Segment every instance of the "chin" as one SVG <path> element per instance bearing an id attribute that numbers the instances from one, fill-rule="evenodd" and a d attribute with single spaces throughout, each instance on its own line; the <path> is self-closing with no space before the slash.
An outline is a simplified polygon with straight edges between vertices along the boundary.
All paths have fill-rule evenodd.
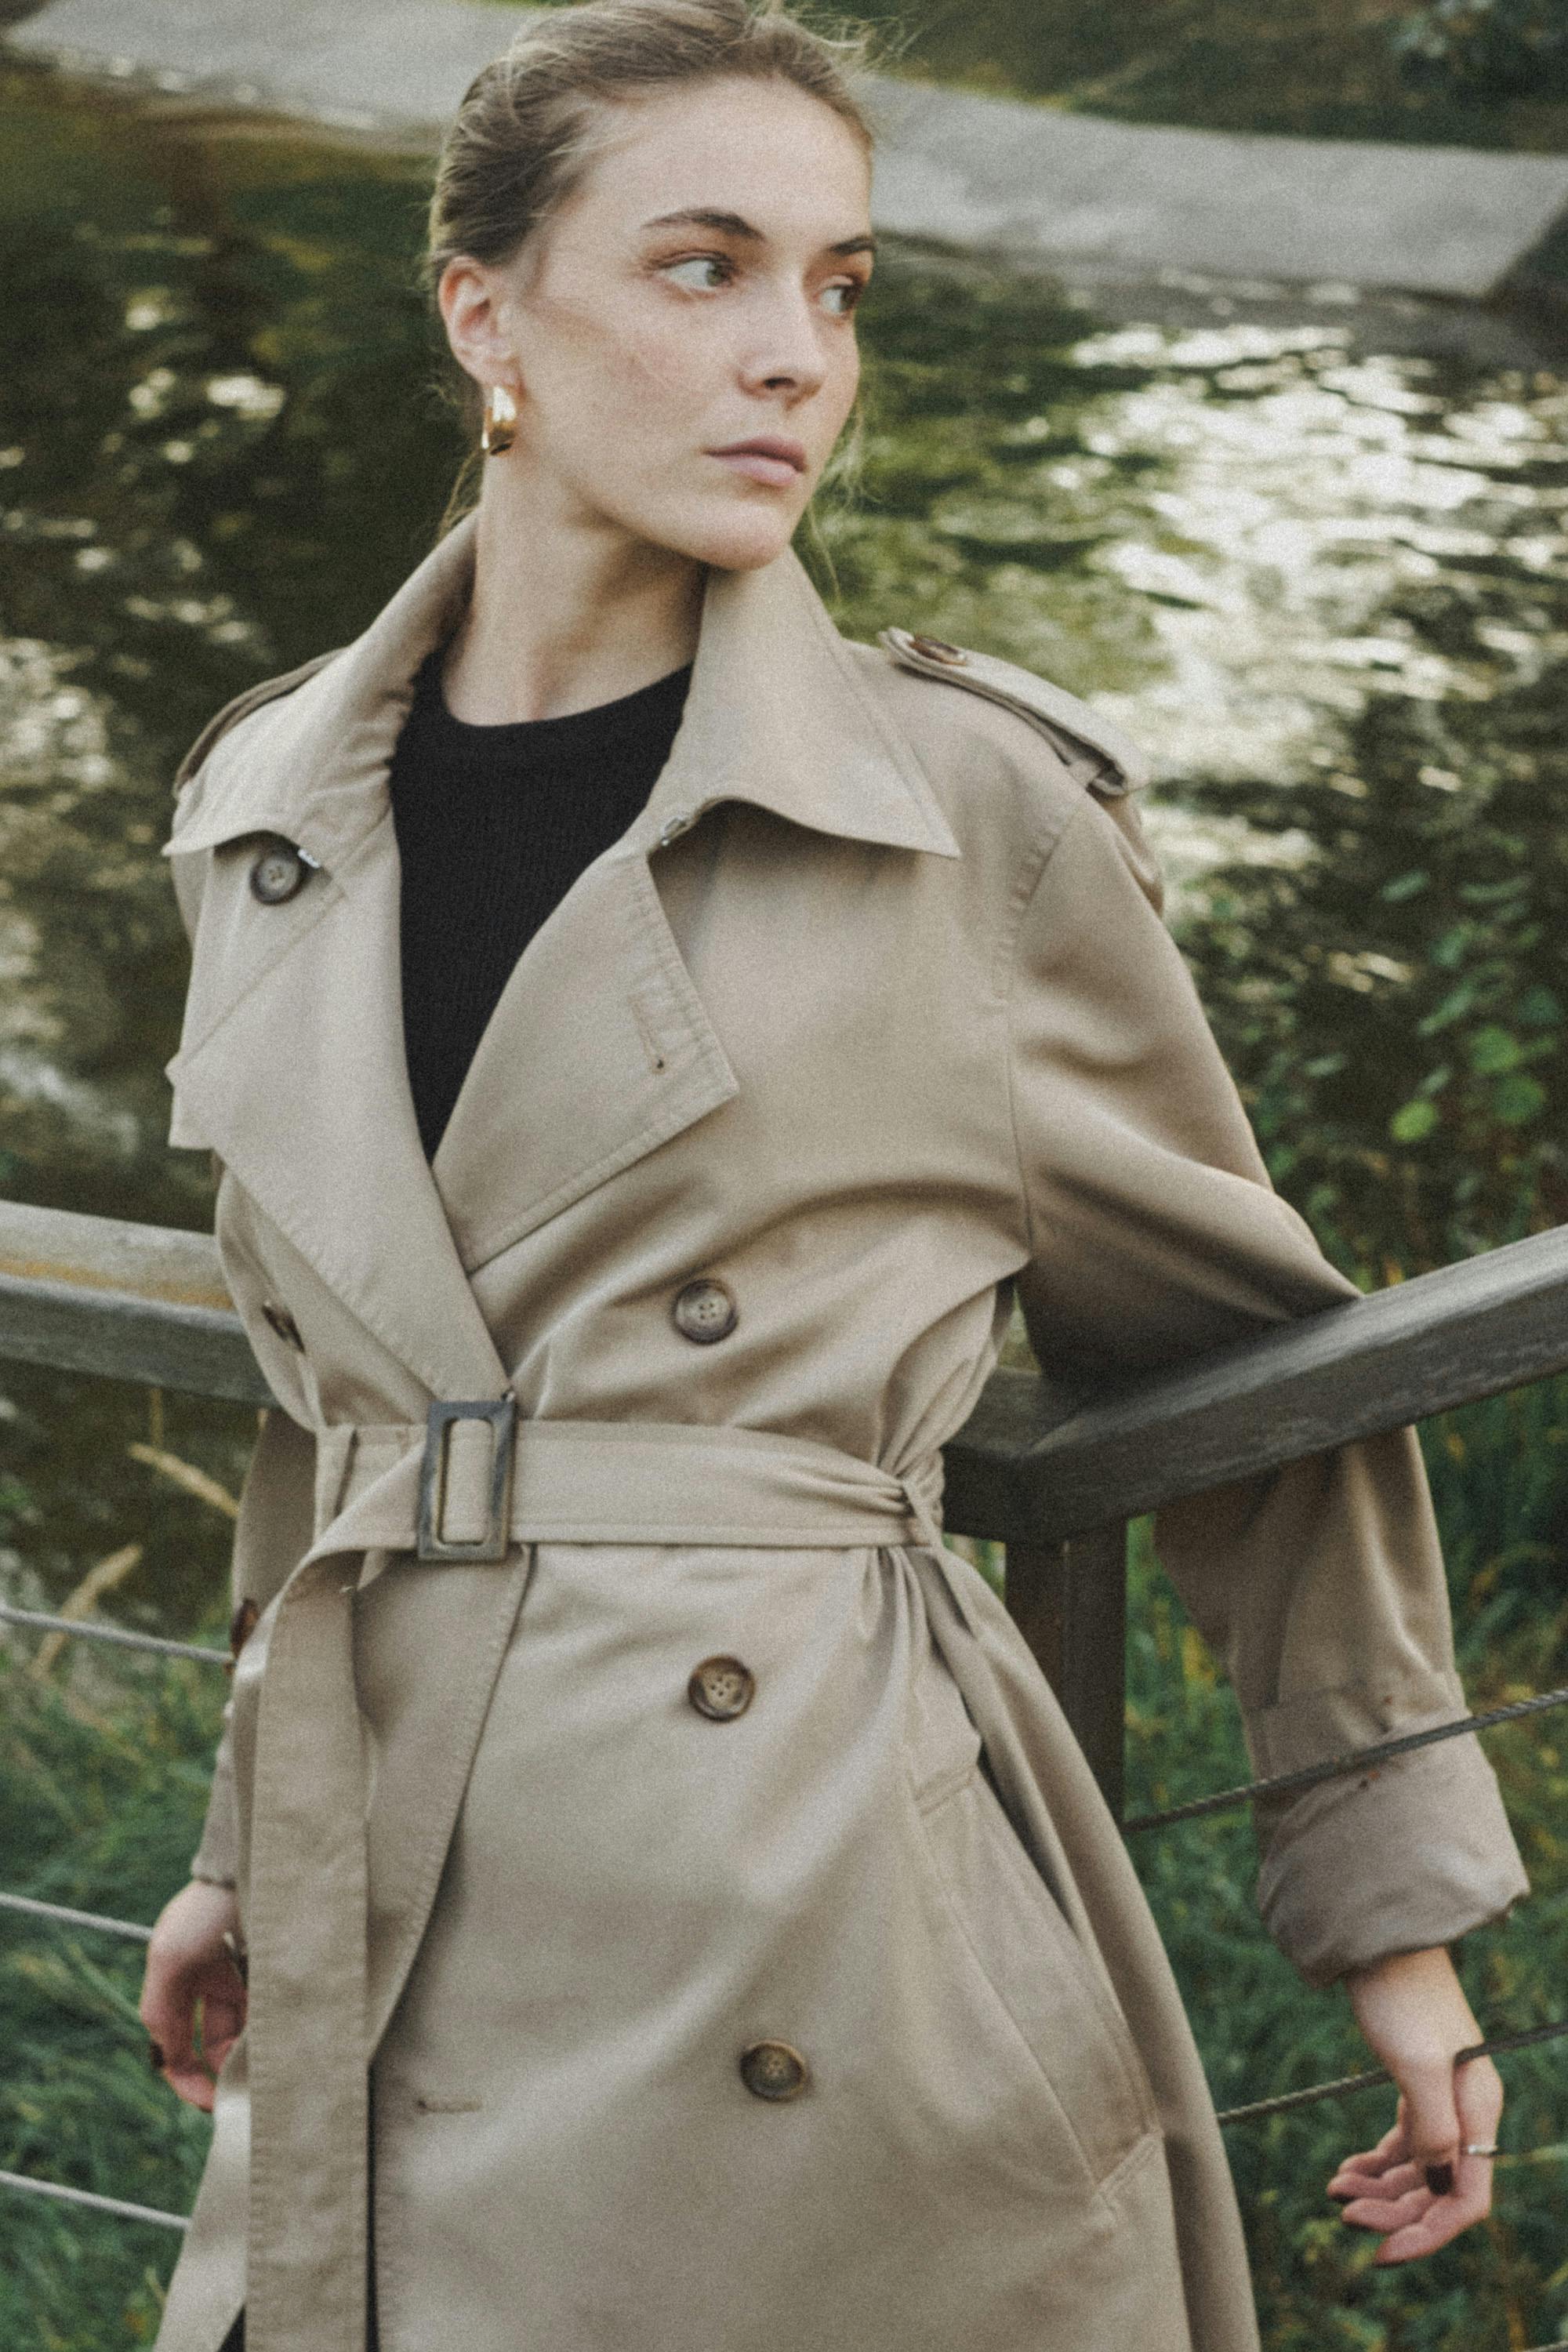
<path id="1" fill-rule="evenodd" d="M 737 505 L 726 512 L 691 520 L 685 528 L 658 533 L 662 541 L 704 563 L 721 570 L 741 571 L 755 570 L 776 559 L 789 545 L 805 508 L 800 500 L 779 494 L 763 502 L 760 498 L 749 510 Z"/>

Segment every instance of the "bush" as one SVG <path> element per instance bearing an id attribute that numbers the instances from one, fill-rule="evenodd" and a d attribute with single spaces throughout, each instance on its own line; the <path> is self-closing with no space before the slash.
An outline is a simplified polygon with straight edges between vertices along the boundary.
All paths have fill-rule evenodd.
<path id="1" fill-rule="evenodd" d="M 1439 87 L 1463 100 L 1568 94 L 1568 14 L 1561 0 L 1433 0 L 1396 26 L 1392 38 L 1401 72 L 1410 84 Z"/>

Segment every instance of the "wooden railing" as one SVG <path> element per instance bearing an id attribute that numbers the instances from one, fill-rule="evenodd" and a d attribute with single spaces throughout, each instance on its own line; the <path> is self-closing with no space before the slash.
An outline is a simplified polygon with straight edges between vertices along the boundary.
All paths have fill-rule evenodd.
<path id="1" fill-rule="evenodd" d="M 1114 1810 L 1121 1808 L 1126 1530 L 1131 1517 L 1166 1503 L 1568 1369 L 1568 1227 L 1561 1227 L 1289 1324 L 1185 1367 L 1088 1401 L 1067 1399 L 1034 1373 L 999 1369 L 970 1421 L 946 1449 L 945 1523 L 951 1531 L 1006 1545 L 1006 1601 L 1052 1684 Z M 0 1357 L 263 1405 L 269 1393 L 231 1305 L 210 1235 L 0 1202 Z"/>

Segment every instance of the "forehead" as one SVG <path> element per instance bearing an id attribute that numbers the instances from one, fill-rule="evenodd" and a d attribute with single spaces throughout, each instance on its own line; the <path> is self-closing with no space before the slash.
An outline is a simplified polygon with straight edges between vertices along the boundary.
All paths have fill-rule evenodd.
<path id="1" fill-rule="evenodd" d="M 771 237 L 830 244 L 867 228 L 871 161 L 858 131 L 823 101 L 788 83 L 730 78 L 665 91 L 615 108 L 579 194 L 584 211 L 616 215 L 618 226 L 637 227 L 663 215 L 691 210 L 738 213 Z"/>

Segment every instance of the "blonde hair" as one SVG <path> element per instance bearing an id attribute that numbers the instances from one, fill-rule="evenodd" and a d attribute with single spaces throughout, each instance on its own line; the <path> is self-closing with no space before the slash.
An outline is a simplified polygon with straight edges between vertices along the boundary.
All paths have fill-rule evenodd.
<path id="1" fill-rule="evenodd" d="M 855 130 L 870 153 L 876 135 L 866 106 L 851 82 L 870 62 L 871 33 L 864 27 L 821 29 L 791 11 L 789 0 L 579 0 L 579 5 L 542 10 L 471 83 L 442 144 L 430 203 L 421 283 L 432 298 L 447 264 L 461 255 L 494 266 L 515 258 L 572 196 L 616 129 L 615 108 L 668 89 L 732 77 L 784 82 L 819 100 Z M 472 501 L 480 461 L 471 451 L 454 487 L 441 529 L 448 529 Z M 858 410 L 830 470 L 840 486 L 857 470 L 862 428 Z M 458 399 L 471 425 L 477 423 L 479 388 L 459 370 Z"/>

